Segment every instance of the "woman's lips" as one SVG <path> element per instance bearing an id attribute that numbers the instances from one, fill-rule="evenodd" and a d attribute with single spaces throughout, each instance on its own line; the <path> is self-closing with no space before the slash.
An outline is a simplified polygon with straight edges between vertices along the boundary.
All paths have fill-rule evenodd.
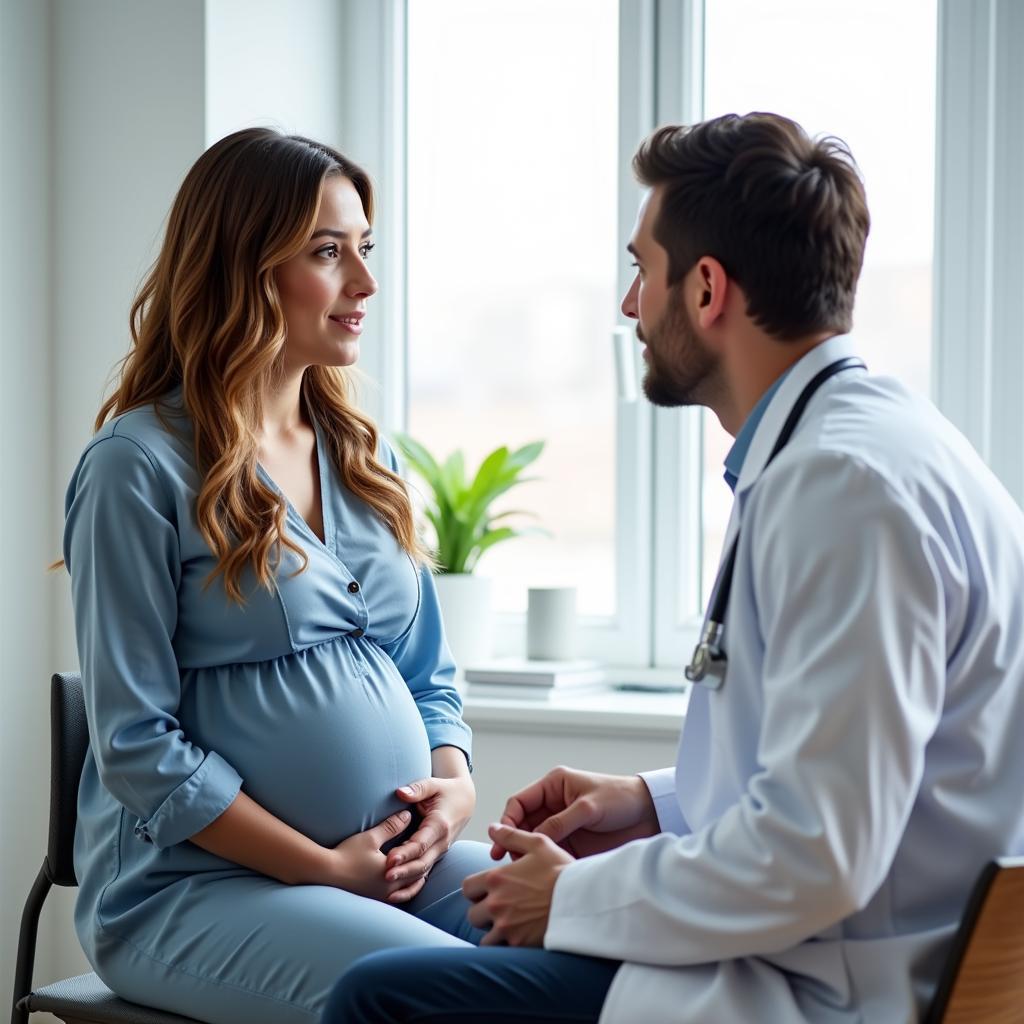
<path id="1" fill-rule="evenodd" d="M 356 336 L 362 334 L 362 317 L 344 317 L 328 316 L 329 321 L 341 329 Z"/>

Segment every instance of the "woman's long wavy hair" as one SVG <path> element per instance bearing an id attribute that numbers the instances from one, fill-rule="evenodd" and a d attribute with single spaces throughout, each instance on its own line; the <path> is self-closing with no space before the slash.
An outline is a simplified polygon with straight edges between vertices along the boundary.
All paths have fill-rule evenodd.
<path id="1" fill-rule="evenodd" d="M 221 573 L 228 598 L 243 604 L 242 575 L 248 565 L 261 585 L 270 587 L 284 547 L 297 553 L 304 571 L 308 557 L 285 533 L 286 500 L 256 473 L 262 395 L 276 383 L 287 329 L 275 280 L 275 269 L 301 251 L 312 234 L 325 180 L 340 175 L 353 182 L 368 221 L 373 219 L 373 189 L 366 173 L 331 147 L 299 136 L 289 136 L 265 127 L 232 133 L 209 148 L 191 168 L 174 201 L 162 247 L 130 310 L 132 347 L 118 367 L 115 389 L 99 410 L 94 427 L 97 431 L 109 417 L 158 401 L 178 385 L 194 430 L 194 456 L 202 482 L 195 509 L 198 528 L 218 560 L 206 583 Z M 417 540 L 411 505 L 403 480 L 377 460 L 378 433 L 374 423 L 354 406 L 349 378 L 341 368 L 314 365 L 305 370 L 301 394 L 326 438 L 330 457 L 348 488 L 381 516 L 403 549 L 419 561 L 430 561 Z"/>

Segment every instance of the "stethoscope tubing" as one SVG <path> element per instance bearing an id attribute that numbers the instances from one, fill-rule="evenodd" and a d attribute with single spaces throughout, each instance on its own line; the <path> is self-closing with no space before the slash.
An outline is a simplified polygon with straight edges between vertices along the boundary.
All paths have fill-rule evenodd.
<path id="1" fill-rule="evenodd" d="M 712 604 L 690 663 L 685 670 L 687 681 L 717 690 L 723 685 L 728 658 L 721 642 L 731 589 L 740 535 L 738 530 L 719 570 L 714 587 Z M 835 361 L 822 369 L 805 385 L 788 415 L 765 464 L 765 470 L 789 442 L 808 404 L 820 388 L 831 378 L 841 372 L 852 368 L 868 369 L 859 357 L 849 356 Z"/>

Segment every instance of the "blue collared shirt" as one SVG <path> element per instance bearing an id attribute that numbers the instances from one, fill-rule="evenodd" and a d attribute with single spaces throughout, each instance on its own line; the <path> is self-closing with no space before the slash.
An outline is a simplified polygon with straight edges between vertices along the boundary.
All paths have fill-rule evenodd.
<path id="1" fill-rule="evenodd" d="M 725 468 L 724 477 L 731 490 L 735 490 L 747 453 L 758 426 L 772 398 L 790 372 L 790 368 L 783 372 L 769 387 L 763 394 L 744 422 L 724 461 Z"/>
<path id="2" fill-rule="evenodd" d="M 227 601 L 222 576 L 205 585 L 217 559 L 197 527 L 194 509 L 202 479 L 194 463 L 191 422 L 176 391 L 168 396 L 161 420 L 152 406 L 138 407 L 108 422 L 87 446 L 68 488 L 64 554 L 70 574 L 90 741 L 81 783 L 74 861 L 79 880 L 78 931 L 89 952 L 102 940 L 100 900 L 126 911 L 149 897 L 153 880 L 223 869 L 224 861 L 185 841 L 212 822 L 235 799 L 244 778 L 247 794 L 309 838 L 328 848 L 399 810 L 395 788 L 431 774 L 431 749 L 449 744 L 470 752 L 470 729 L 463 721 L 432 574 L 411 560 L 381 518 L 348 489 L 330 457 L 322 427 L 315 421 L 323 519 L 323 540 L 288 503 L 284 529 L 308 558 L 303 573 L 297 553 L 285 548 L 270 587 L 259 586 L 249 568 L 242 577 L 245 607 Z M 382 445 L 380 459 L 394 471 L 398 465 L 390 449 Z M 258 466 L 266 486 L 277 486 Z"/>

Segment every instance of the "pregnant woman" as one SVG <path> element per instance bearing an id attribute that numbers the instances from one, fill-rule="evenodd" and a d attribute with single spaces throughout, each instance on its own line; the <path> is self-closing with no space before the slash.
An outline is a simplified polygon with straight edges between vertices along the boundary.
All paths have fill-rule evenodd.
<path id="1" fill-rule="evenodd" d="M 366 173 L 323 144 L 253 128 L 224 138 L 196 161 L 174 203 L 160 255 L 131 312 L 133 345 L 68 487 L 64 554 L 71 582 L 91 745 L 81 783 L 76 847 L 78 936 L 97 973 L 122 997 L 218 1024 L 314 1022 L 333 982 L 351 961 L 371 951 L 400 946 L 461 946 L 479 937 L 466 923 L 461 878 L 492 865 L 485 845 L 454 841 L 473 812 L 469 729 L 463 722 L 432 579 L 415 537 L 410 503 L 391 451 L 352 403 L 344 370 L 356 361 L 367 301 L 377 289 L 369 269 L 373 195 Z"/>

